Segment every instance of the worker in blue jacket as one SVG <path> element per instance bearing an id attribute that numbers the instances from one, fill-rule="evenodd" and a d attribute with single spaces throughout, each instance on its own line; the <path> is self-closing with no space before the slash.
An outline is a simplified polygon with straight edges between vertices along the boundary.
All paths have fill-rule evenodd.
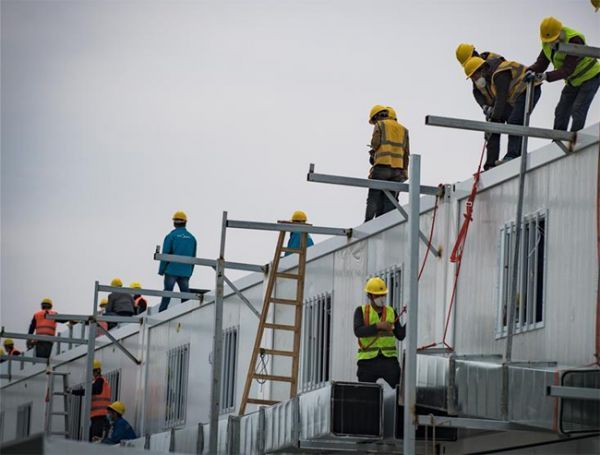
<path id="1" fill-rule="evenodd" d="M 183 256 L 195 257 L 197 243 L 195 237 L 186 229 L 187 219 L 187 215 L 182 211 L 177 211 L 173 216 L 174 229 L 165 237 L 163 245 L 162 253 Z M 165 261 L 161 261 L 159 268 L 159 275 L 164 276 L 164 290 L 168 291 L 172 291 L 177 282 L 180 292 L 189 292 L 189 280 L 193 272 L 193 265 Z M 170 301 L 170 297 L 163 297 L 158 311 L 161 312 L 167 309 Z M 186 300 L 182 298 L 182 302 Z"/>
<path id="2" fill-rule="evenodd" d="M 126 440 L 136 439 L 137 435 L 127 420 L 122 417 L 125 412 L 125 407 L 123 403 L 119 401 L 116 401 L 107 407 L 109 413 L 108 418 L 111 425 L 107 437 L 100 441 L 104 444 L 120 444 L 121 441 Z"/>
<path id="3" fill-rule="evenodd" d="M 300 249 L 301 245 L 301 232 L 291 232 L 287 247 L 291 249 Z M 293 213 L 291 221 L 294 223 L 306 223 L 307 219 L 307 216 L 305 212 L 300 210 L 297 210 Z M 306 246 L 308 247 L 312 246 L 314 243 L 309 233 L 307 237 Z M 291 252 L 286 252 L 285 256 L 292 254 Z"/>

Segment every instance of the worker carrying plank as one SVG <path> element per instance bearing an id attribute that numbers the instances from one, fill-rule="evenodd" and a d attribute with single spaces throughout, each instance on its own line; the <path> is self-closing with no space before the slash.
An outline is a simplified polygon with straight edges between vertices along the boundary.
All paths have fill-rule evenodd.
<path id="1" fill-rule="evenodd" d="M 358 339 L 357 368 L 357 377 L 359 382 L 375 382 L 381 377 L 393 388 L 399 384 L 400 378 L 400 366 L 398 360 L 398 351 L 396 345 L 396 340 L 403 340 L 405 336 L 405 326 L 401 324 L 394 308 L 385 304 L 388 291 L 385 281 L 378 277 L 373 277 L 367 281 L 364 290 L 367 294 L 369 302 L 356 308 L 354 315 L 354 334 Z"/>

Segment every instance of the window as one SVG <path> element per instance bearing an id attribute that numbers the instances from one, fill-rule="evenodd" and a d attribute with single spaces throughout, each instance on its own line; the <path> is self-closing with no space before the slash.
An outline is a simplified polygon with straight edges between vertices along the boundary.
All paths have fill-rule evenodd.
<path id="1" fill-rule="evenodd" d="M 223 414 L 234 410 L 235 404 L 236 377 L 237 365 L 238 337 L 238 330 L 235 326 L 227 329 L 223 333 L 223 352 L 222 371 L 220 399 L 220 409 Z"/>
<path id="2" fill-rule="evenodd" d="M 515 334 L 538 328 L 543 327 L 546 250 L 546 237 L 547 211 L 539 211 L 524 217 L 521 234 L 518 265 L 517 300 L 515 308 Z M 507 336 L 508 305 L 512 298 L 511 294 L 516 233 L 516 222 L 506 223 L 500 230 L 499 259 L 497 337 Z"/>
<path id="3" fill-rule="evenodd" d="M 17 425 L 16 438 L 20 439 L 29 437 L 30 433 L 31 417 L 31 412 L 32 402 L 22 405 L 17 408 Z"/>
<path id="4" fill-rule="evenodd" d="M 169 350 L 167 354 L 166 402 L 165 425 L 166 428 L 171 428 L 185 423 L 189 361 L 189 343 Z"/>
<path id="5" fill-rule="evenodd" d="M 332 298 L 331 293 L 324 293 L 304 301 L 302 331 L 301 356 L 302 362 L 300 387 L 301 391 L 311 390 L 320 384 L 329 380 L 330 376 L 331 312 L 331 308 Z"/>
<path id="6" fill-rule="evenodd" d="M 69 417 L 68 419 L 69 427 L 67 430 L 68 434 L 68 438 L 74 440 L 81 440 L 81 428 L 82 408 L 83 396 L 79 396 L 70 394 L 68 396 L 68 409 Z M 84 387 L 83 383 L 72 386 L 72 389 L 80 389 Z"/>
<path id="7" fill-rule="evenodd" d="M 121 369 L 115 369 L 104 374 L 104 376 L 111 388 L 111 402 L 118 401 L 120 396 L 120 379 Z"/>
<path id="8" fill-rule="evenodd" d="M 387 285 L 388 291 L 386 301 L 386 305 L 392 306 L 398 315 L 401 311 L 402 303 L 402 277 L 401 268 L 398 266 L 393 266 L 375 274 L 372 276 L 377 276 L 383 279 Z"/>

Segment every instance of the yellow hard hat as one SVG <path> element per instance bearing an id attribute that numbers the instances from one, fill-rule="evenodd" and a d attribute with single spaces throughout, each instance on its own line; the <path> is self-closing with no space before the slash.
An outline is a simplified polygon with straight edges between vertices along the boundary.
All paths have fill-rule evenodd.
<path id="1" fill-rule="evenodd" d="M 116 401 L 107 407 L 107 408 L 112 410 L 116 412 L 120 415 L 124 414 L 126 409 L 124 404 L 120 401 Z"/>
<path id="2" fill-rule="evenodd" d="M 472 44 L 462 43 L 457 46 L 456 51 L 456 57 L 460 64 L 464 66 L 465 63 L 472 57 L 475 46 Z"/>
<path id="3" fill-rule="evenodd" d="M 187 216 L 185 212 L 181 211 L 176 211 L 173 216 L 172 219 L 174 220 L 183 221 L 187 222 Z"/>
<path id="4" fill-rule="evenodd" d="M 142 287 L 140 282 L 135 281 L 131 283 L 129 287 L 132 288 L 137 289 L 141 289 Z"/>
<path id="5" fill-rule="evenodd" d="M 368 280 L 363 290 L 367 293 L 377 295 L 387 295 L 388 291 L 385 281 L 379 277 L 373 277 Z"/>
<path id="6" fill-rule="evenodd" d="M 373 117 L 380 113 L 384 111 L 386 111 L 389 109 L 385 106 L 381 105 L 375 105 L 371 108 L 369 118 L 369 123 L 373 124 Z"/>
<path id="7" fill-rule="evenodd" d="M 591 2 L 593 6 L 594 7 L 596 12 L 600 9 L 600 0 L 591 0 Z"/>
<path id="8" fill-rule="evenodd" d="M 305 212 L 301 210 L 297 210 L 293 212 L 292 217 L 292 221 L 301 222 L 306 222 L 307 220 L 307 216 Z"/>
<path id="9" fill-rule="evenodd" d="M 99 304 L 100 307 L 103 307 L 108 305 L 108 299 L 106 298 L 102 298 Z"/>
<path id="10" fill-rule="evenodd" d="M 94 370 L 103 368 L 102 367 L 102 364 L 100 360 L 94 359 L 93 362 L 93 368 Z"/>
<path id="11" fill-rule="evenodd" d="M 392 107 L 388 106 L 386 108 L 388 111 L 389 118 L 394 119 L 392 120 L 397 120 L 397 116 L 396 112 Z"/>
<path id="12" fill-rule="evenodd" d="M 0 347 L 0 355 L 4 356 L 6 354 L 3 348 Z"/>
<path id="13" fill-rule="evenodd" d="M 112 287 L 122 287 L 123 285 L 123 283 L 121 279 L 117 277 L 112 279 L 111 284 Z"/>
<path id="14" fill-rule="evenodd" d="M 470 78 L 485 62 L 485 60 L 480 57 L 471 57 L 464 65 L 464 70 L 467 77 L 468 78 Z"/>
<path id="15" fill-rule="evenodd" d="M 540 26 L 540 37 L 542 42 L 547 43 L 555 41 L 559 36 L 563 26 L 562 22 L 554 17 L 546 17 L 541 21 Z"/>
<path id="16" fill-rule="evenodd" d="M 51 308 L 53 305 L 53 300 L 47 297 L 42 299 L 41 304 L 45 304 L 50 305 Z"/>
<path id="17" fill-rule="evenodd" d="M 14 341 L 12 339 L 8 338 L 4 340 L 3 345 L 6 346 L 14 346 Z"/>

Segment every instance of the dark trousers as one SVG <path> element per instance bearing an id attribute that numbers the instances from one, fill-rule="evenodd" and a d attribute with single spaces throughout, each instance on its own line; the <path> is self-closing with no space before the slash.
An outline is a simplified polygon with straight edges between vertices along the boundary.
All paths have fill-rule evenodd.
<path id="1" fill-rule="evenodd" d="M 45 358 L 49 358 L 52 350 L 53 344 L 52 342 L 42 341 L 36 341 L 35 346 L 35 356 L 38 357 Z"/>
<path id="2" fill-rule="evenodd" d="M 128 317 L 136 315 L 134 314 L 136 313 L 129 311 L 117 311 L 119 312 L 115 312 L 105 313 L 106 316 L 124 316 Z M 108 322 L 107 325 L 109 330 L 110 330 L 118 325 L 118 323 L 116 322 Z"/>
<path id="3" fill-rule="evenodd" d="M 92 438 L 95 437 L 104 438 L 105 434 L 108 430 L 109 426 L 109 422 L 106 416 L 97 416 L 95 417 L 91 417 L 90 436 L 89 440 L 92 441 Z"/>
<path id="4" fill-rule="evenodd" d="M 365 222 L 377 217 L 394 209 L 394 205 L 385 194 L 384 191 L 379 190 L 369 189 L 366 205 Z M 406 181 L 406 171 L 398 168 L 392 168 L 389 166 L 376 165 L 372 167 L 369 177 L 369 179 L 402 182 Z M 398 201 L 398 192 L 391 192 L 394 198 Z"/>
<path id="5" fill-rule="evenodd" d="M 523 125 L 525 113 L 525 108 L 526 94 L 524 91 L 517 99 L 514 106 L 507 104 L 504 112 L 499 123 L 504 123 L 518 125 Z M 500 135 L 496 134 L 491 134 L 487 143 L 487 157 L 484 166 L 485 171 L 495 166 L 495 162 L 499 159 L 500 139 Z M 508 136 L 508 142 L 506 158 L 512 159 L 520 156 L 521 150 L 522 136 Z M 532 111 L 541 96 L 541 86 L 537 85 L 534 89 L 533 94 L 533 100 Z"/>
<path id="6" fill-rule="evenodd" d="M 399 384 L 400 378 L 400 368 L 398 360 L 396 357 L 386 357 L 380 354 L 375 358 L 367 360 L 359 360 L 357 363 L 357 377 L 359 382 L 367 382 L 374 383 L 380 378 L 384 379 L 393 389 Z"/>
<path id="7" fill-rule="evenodd" d="M 563 88 L 559 102 L 556 107 L 555 112 L 554 129 L 561 130 L 567 130 L 570 118 L 572 118 L 571 131 L 578 131 L 584 128 L 588 111 L 596 93 L 600 85 L 600 74 L 599 74 L 577 87 L 573 87 L 567 84 Z"/>
<path id="8" fill-rule="evenodd" d="M 189 277 L 182 277 L 169 275 L 165 274 L 164 279 L 164 290 L 168 291 L 172 291 L 177 282 L 180 292 L 189 292 Z M 163 297 L 160 304 L 159 313 L 167 309 L 170 302 L 170 297 Z M 188 299 L 182 299 L 182 302 L 186 301 Z"/>

